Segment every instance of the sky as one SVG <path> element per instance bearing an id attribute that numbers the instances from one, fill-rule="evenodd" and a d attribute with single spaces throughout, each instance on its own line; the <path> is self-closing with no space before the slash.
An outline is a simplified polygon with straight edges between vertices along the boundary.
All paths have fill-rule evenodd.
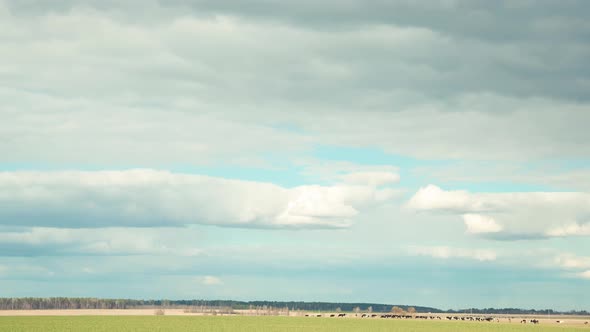
<path id="1" fill-rule="evenodd" d="M 590 65 L 590 3 L 581 0 L 431 1 L 326 0 L 322 1 L 154 0 L 0 0 L 0 296 L 63 296 L 82 297 L 369 302 L 431 306 L 439 308 L 504 307 L 590 311 Z"/>

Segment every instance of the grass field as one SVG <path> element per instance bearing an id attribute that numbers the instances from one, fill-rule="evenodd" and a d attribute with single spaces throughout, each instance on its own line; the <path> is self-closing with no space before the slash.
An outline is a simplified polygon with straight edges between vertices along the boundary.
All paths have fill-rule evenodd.
<path id="1" fill-rule="evenodd" d="M 37 331 L 41 332 L 68 331 L 177 331 L 332 331 L 382 331 L 417 332 L 436 331 L 449 332 L 453 331 L 461 332 L 480 331 L 484 332 L 501 331 L 515 332 L 524 331 L 548 332 L 553 331 L 590 331 L 588 328 L 581 328 L 493 323 L 429 321 L 413 321 L 370 319 L 350 319 L 287 317 L 247 317 L 179 316 L 31 316 L 11 317 L 0 317 L 0 331 Z"/>

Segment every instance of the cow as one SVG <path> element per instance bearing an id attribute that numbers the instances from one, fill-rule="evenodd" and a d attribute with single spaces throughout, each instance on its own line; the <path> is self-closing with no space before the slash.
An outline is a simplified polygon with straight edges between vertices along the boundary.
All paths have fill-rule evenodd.
<path id="1" fill-rule="evenodd" d="M 527 323 L 526 319 L 524 319 L 520 321 L 522 322 L 520 323 L 526 324 Z"/>
<path id="2" fill-rule="evenodd" d="M 342 313 L 338 314 L 338 317 L 344 317 L 347 315 L 345 313 Z"/>

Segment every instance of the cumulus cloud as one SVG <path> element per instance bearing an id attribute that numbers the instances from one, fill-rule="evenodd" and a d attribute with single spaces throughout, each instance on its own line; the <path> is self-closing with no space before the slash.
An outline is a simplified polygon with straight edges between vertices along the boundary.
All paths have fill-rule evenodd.
<path id="1" fill-rule="evenodd" d="M 409 208 L 421 211 L 438 211 L 462 216 L 469 233 L 478 234 L 496 234 L 495 237 L 514 239 L 536 237 L 554 237 L 559 236 L 588 235 L 588 225 L 590 221 L 590 194 L 579 192 L 536 192 L 514 193 L 470 193 L 466 191 L 446 191 L 432 184 L 417 191 L 407 204 Z"/>
<path id="2" fill-rule="evenodd" d="M 467 229 L 468 233 L 476 234 L 485 233 L 494 233 L 502 231 L 502 226 L 497 223 L 493 218 L 486 216 L 475 214 L 464 214 L 463 219 Z"/>
<path id="3" fill-rule="evenodd" d="M 387 188 L 378 188 L 370 184 L 363 185 L 337 184 L 330 186 L 309 185 L 290 188 L 285 188 L 269 183 L 244 181 L 151 170 L 130 170 L 126 171 L 66 172 L 0 172 L 0 203 L 3 207 L 0 213 L 0 223 L 7 225 L 56 227 L 63 226 L 75 227 L 142 226 L 179 226 L 191 224 L 204 224 L 241 227 L 344 227 L 349 225 L 363 206 L 388 199 L 391 195 Z"/>
<path id="4" fill-rule="evenodd" d="M 453 258 L 470 259 L 481 261 L 496 261 L 497 255 L 495 251 L 487 249 L 476 249 L 454 248 L 446 246 L 434 246 L 430 247 L 422 246 L 413 246 L 408 249 L 409 253 L 414 255 L 427 256 L 440 259 L 451 259 Z"/>
<path id="5" fill-rule="evenodd" d="M 577 236 L 590 236 L 590 222 L 581 225 L 577 223 L 573 223 L 549 229 L 546 233 L 546 235 L 554 237 Z"/>
<path id="6" fill-rule="evenodd" d="M 438 187 L 433 185 L 429 185 L 419 189 L 417 193 L 413 195 L 408 204 L 410 208 L 418 210 L 444 210 L 455 211 L 464 209 L 477 211 L 485 209 L 483 202 L 472 199 L 467 191 L 460 190 L 450 191 L 445 191 Z"/>
<path id="7" fill-rule="evenodd" d="M 555 263 L 559 266 L 568 269 L 590 269 L 590 257 L 584 257 L 569 253 L 561 254 L 555 257 Z"/>

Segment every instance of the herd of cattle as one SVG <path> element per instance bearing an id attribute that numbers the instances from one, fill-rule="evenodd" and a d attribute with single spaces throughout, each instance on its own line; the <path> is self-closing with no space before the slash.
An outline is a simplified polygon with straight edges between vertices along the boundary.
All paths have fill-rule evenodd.
<path id="1" fill-rule="evenodd" d="M 442 320 L 442 317 L 438 316 L 428 315 L 411 315 L 389 314 L 363 314 L 359 316 L 362 318 L 382 318 L 405 319 L 418 319 L 429 320 L 427 319 L 436 320 L 434 319 Z M 485 321 L 490 322 L 494 321 L 494 317 L 482 317 L 460 316 L 446 316 L 445 318 L 448 320 L 475 321 Z M 340 313 L 336 314 L 305 314 L 306 317 L 360 317 L 356 314 L 350 314 L 349 316 L 345 313 Z"/>
<path id="2" fill-rule="evenodd" d="M 406 319 L 422 319 L 426 320 L 430 319 L 433 320 L 437 319 L 440 320 L 444 319 L 440 316 L 426 315 L 410 315 L 388 314 L 362 314 L 360 317 L 363 318 L 383 318 Z M 445 319 L 451 321 L 462 321 L 495 322 L 500 322 L 499 318 L 489 317 L 467 316 L 444 316 Z M 358 317 L 358 314 L 351 314 L 347 315 L 346 313 L 339 313 L 335 314 L 305 314 L 305 317 Z M 541 322 L 537 319 L 522 319 L 519 323 L 525 324 L 529 323 L 534 324 L 538 324 Z M 508 322 L 512 322 L 512 318 L 508 318 Z M 563 321 L 559 320 L 555 323 L 562 323 Z M 587 325 L 590 323 L 586 322 L 583 324 Z"/>

